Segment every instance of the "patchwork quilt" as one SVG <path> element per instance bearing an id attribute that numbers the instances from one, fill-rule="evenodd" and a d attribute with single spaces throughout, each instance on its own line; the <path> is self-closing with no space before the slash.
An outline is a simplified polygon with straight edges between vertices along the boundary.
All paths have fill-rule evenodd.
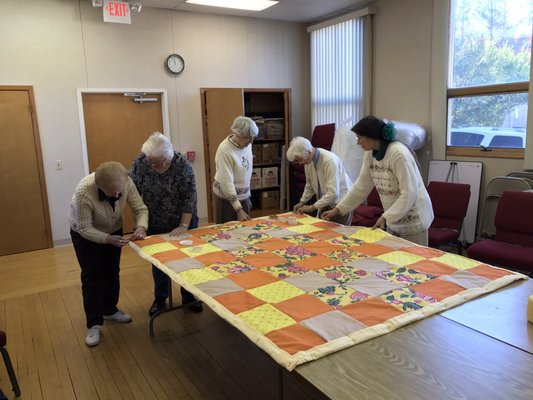
<path id="1" fill-rule="evenodd" d="M 465 257 L 414 244 L 377 229 L 341 225 L 311 217 L 288 213 L 241 222 L 233 222 L 190 230 L 186 237 L 172 238 L 166 234 L 153 236 L 130 244 L 140 256 L 152 263 L 207 305 L 216 313 L 242 332 L 289 371 L 301 364 L 389 332 L 497 289 L 519 279 L 527 279 L 525 275 L 483 264 Z M 300 218 L 295 226 L 285 222 L 288 215 Z"/>

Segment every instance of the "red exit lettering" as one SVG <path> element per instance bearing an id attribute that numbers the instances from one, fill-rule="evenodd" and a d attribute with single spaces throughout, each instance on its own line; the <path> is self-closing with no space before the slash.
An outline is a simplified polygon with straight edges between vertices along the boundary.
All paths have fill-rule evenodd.
<path id="1" fill-rule="evenodd" d="M 108 12 L 110 16 L 123 17 L 127 16 L 128 10 L 126 3 L 117 2 L 109 1 L 106 7 L 106 9 Z"/>

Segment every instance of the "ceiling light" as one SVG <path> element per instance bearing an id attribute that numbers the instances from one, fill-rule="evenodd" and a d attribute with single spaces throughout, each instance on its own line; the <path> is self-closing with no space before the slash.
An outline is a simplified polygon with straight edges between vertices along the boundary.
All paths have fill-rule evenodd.
<path id="1" fill-rule="evenodd" d="M 92 0 L 92 6 L 95 7 L 102 7 L 103 5 L 103 0 Z"/>
<path id="2" fill-rule="evenodd" d="M 278 3 L 280 1 L 262 0 L 186 0 L 186 3 L 202 5 L 207 6 L 229 8 L 245 10 L 260 11 L 272 6 Z"/>

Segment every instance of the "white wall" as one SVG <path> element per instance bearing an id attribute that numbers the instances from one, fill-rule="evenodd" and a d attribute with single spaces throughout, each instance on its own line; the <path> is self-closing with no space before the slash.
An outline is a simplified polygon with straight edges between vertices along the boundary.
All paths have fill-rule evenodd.
<path id="1" fill-rule="evenodd" d="M 195 150 L 198 155 L 193 165 L 197 179 L 199 218 L 207 218 L 207 207 L 199 87 L 245 87 L 292 88 L 292 134 L 309 133 L 309 46 L 305 25 L 247 18 L 188 13 L 144 7 L 141 14 L 133 14 L 131 25 L 103 23 L 101 8 L 94 8 L 86 0 L 2 0 L 0 24 L 0 85 L 32 85 L 34 89 L 54 242 L 61 243 L 68 239 L 67 209 L 72 191 L 83 174 L 82 150 L 76 94 L 77 88 L 159 88 L 167 90 L 169 101 L 170 136 L 179 151 Z M 164 71 L 163 62 L 170 53 L 180 53 L 186 61 L 186 70 L 176 78 Z M 53 160 L 63 160 L 64 169 L 56 172 Z"/>

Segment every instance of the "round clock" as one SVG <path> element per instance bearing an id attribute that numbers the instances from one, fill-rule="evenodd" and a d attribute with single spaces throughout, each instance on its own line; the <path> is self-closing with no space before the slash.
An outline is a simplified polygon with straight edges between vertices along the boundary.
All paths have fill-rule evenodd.
<path id="1" fill-rule="evenodd" d="M 172 54 L 167 57 L 165 65 L 168 71 L 174 74 L 179 74 L 183 71 L 185 67 L 185 63 L 183 58 L 180 55 L 176 54 Z"/>

